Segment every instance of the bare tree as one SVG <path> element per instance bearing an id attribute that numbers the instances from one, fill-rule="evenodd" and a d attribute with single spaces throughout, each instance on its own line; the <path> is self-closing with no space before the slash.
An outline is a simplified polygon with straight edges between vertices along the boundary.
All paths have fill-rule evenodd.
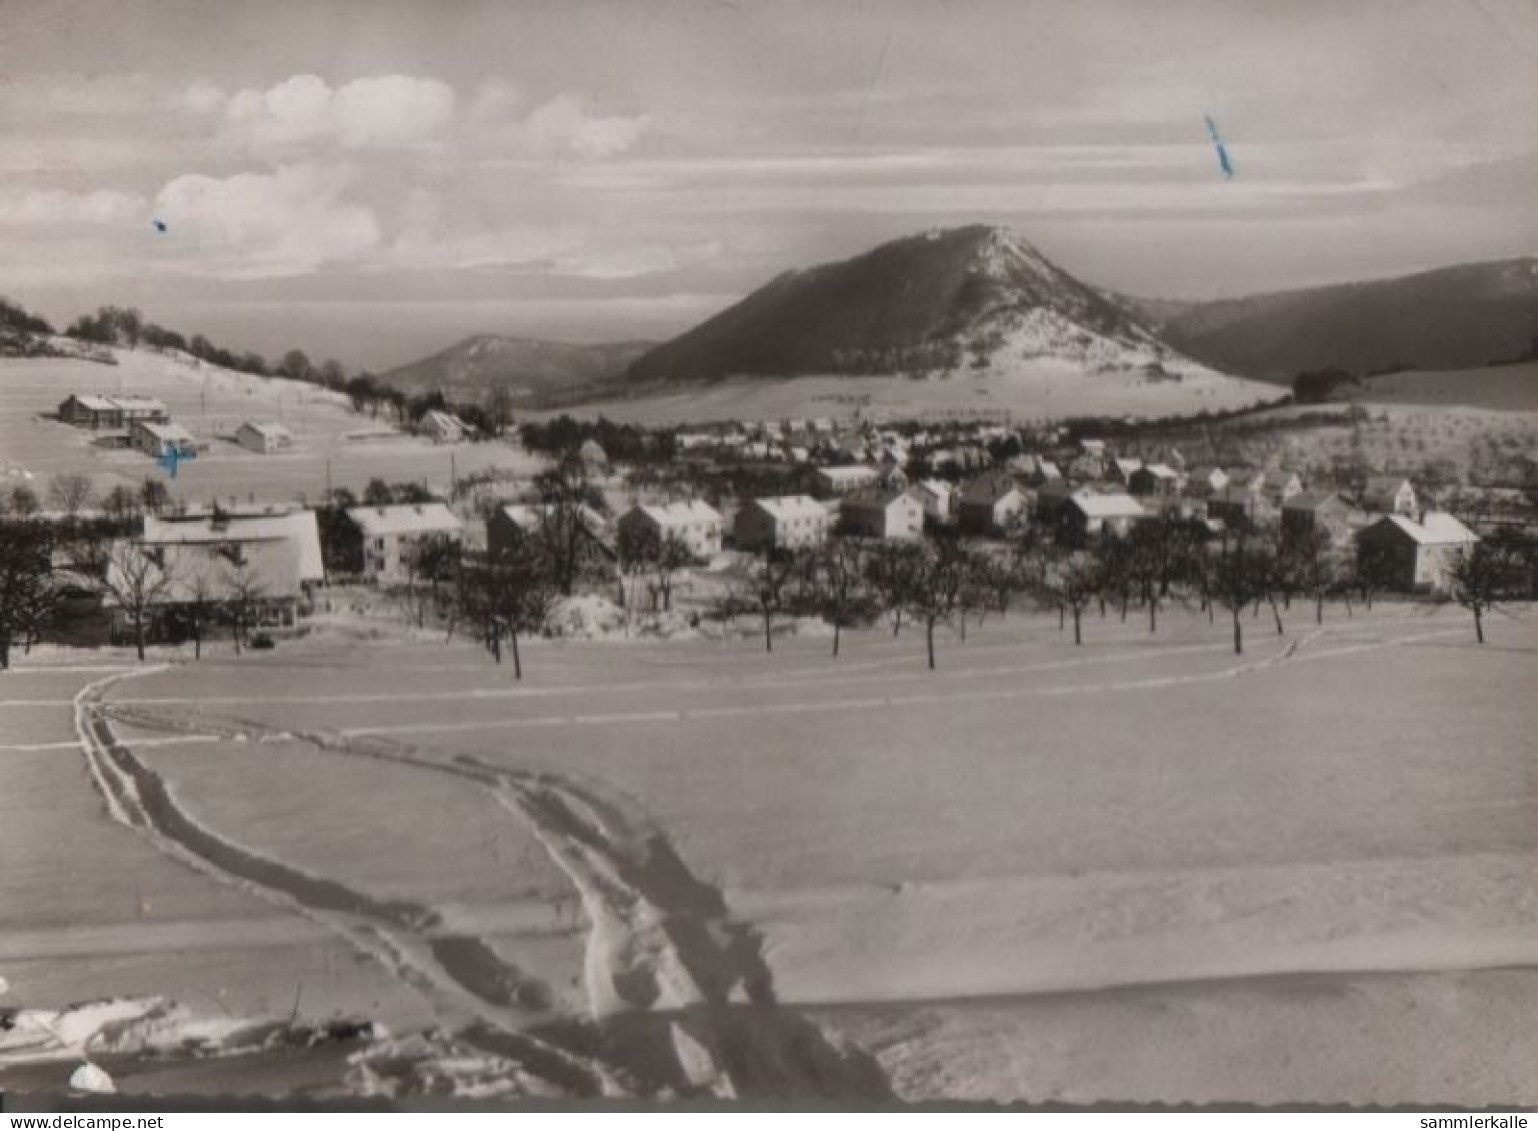
<path id="1" fill-rule="evenodd" d="M 140 501 L 133 489 L 123 484 L 116 484 L 103 499 L 103 511 L 109 520 L 121 527 L 125 526 L 138 517 L 140 512 Z"/>
<path id="2" fill-rule="evenodd" d="M 832 656 L 839 656 L 842 628 L 854 625 L 870 615 L 873 599 L 868 585 L 865 564 L 865 549 L 856 538 L 831 537 L 815 550 L 815 590 L 817 602 L 823 616 L 834 628 Z"/>
<path id="3" fill-rule="evenodd" d="M 589 481 L 579 460 L 567 460 L 557 467 L 546 470 L 536 477 L 535 486 L 542 503 L 540 529 L 543 553 L 552 581 L 561 594 L 569 596 L 591 552 L 591 532 L 588 528 L 588 510 L 602 504 L 601 496 Z"/>
<path id="4" fill-rule="evenodd" d="M 923 544 L 914 559 L 914 566 L 908 588 L 907 605 L 911 618 L 924 625 L 928 669 L 935 670 L 934 632 L 936 627 L 966 614 L 966 592 L 971 582 L 973 563 L 968 552 L 957 538 L 945 538 Z"/>
<path id="5" fill-rule="evenodd" d="M 165 547 L 143 545 L 127 539 L 119 539 L 108 544 L 99 578 L 105 592 L 116 604 L 132 629 L 137 658 L 141 661 L 145 658 L 146 631 L 154 612 L 173 584 L 173 571 Z"/>
<path id="6" fill-rule="evenodd" d="M 225 574 L 225 607 L 231 619 L 235 653 L 239 656 L 248 630 L 255 621 L 265 594 L 265 587 L 256 573 L 244 557 L 237 557 Z"/>
<path id="7" fill-rule="evenodd" d="M 169 505 L 170 499 L 169 490 L 163 481 L 154 477 L 146 477 L 140 486 L 140 500 L 145 510 L 150 513 L 159 515 Z"/>
<path id="8" fill-rule="evenodd" d="M 899 636 L 921 550 L 916 543 L 884 540 L 877 543 L 867 558 L 867 577 L 880 604 L 893 617 L 893 637 Z"/>
<path id="9" fill-rule="evenodd" d="M 1449 571 L 1454 599 L 1473 614 L 1478 644 L 1486 643 L 1482 616 L 1508 594 L 1514 574 L 1509 557 L 1502 549 L 1487 542 L 1479 542 L 1470 549 L 1460 551 L 1452 562 Z"/>
<path id="10" fill-rule="evenodd" d="M 201 646 L 207 626 L 214 622 L 223 606 L 212 580 L 200 570 L 188 582 L 185 593 L 185 599 L 181 604 L 181 610 L 194 643 L 194 659 L 201 659 Z"/>
<path id="11" fill-rule="evenodd" d="M 1235 654 L 1243 654 L 1243 644 L 1241 614 L 1249 606 L 1263 597 L 1265 590 L 1267 566 L 1265 555 L 1248 544 L 1242 536 L 1212 563 L 1211 590 L 1213 598 L 1231 613 Z"/>
<path id="12" fill-rule="evenodd" d="M 660 598 L 662 611 L 670 611 L 673 588 L 678 572 L 688 566 L 696 563 L 696 557 L 682 537 L 670 530 L 660 541 L 655 558 L 652 562 L 657 593 Z"/>
<path id="13" fill-rule="evenodd" d="M 798 576 L 804 565 L 798 554 L 786 549 L 771 549 L 760 559 L 747 580 L 745 597 L 762 619 L 766 652 L 772 652 L 772 631 L 775 618 L 787 608 L 791 594 L 791 584 Z"/>
<path id="14" fill-rule="evenodd" d="M 1049 599 L 1059 609 L 1060 629 L 1067 614 L 1072 616 L 1075 646 L 1082 646 L 1082 616 L 1100 590 L 1100 572 L 1093 558 L 1086 551 L 1068 551 L 1059 553 L 1050 565 L 1045 593 Z"/>
<path id="15" fill-rule="evenodd" d="M 17 517 L 25 519 L 35 515 L 42 509 L 36 492 L 30 487 L 24 483 L 13 488 L 10 494 L 10 509 Z"/>
<path id="16" fill-rule="evenodd" d="M 86 506 L 92 496 L 92 485 L 88 476 L 74 473 L 60 473 L 52 479 L 48 493 L 49 500 L 54 509 L 60 512 L 66 521 L 73 521 Z"/>

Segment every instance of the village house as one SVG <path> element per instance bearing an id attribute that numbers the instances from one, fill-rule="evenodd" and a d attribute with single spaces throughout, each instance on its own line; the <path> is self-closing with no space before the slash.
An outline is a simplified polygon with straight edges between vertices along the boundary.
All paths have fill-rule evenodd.
<path id="1" fill-rule="evenodd" d="M 820 543 L 826 539 L 832 527 L 832 516 L 824 505 L 807 494 L 752 499 L 745 503 L 737 513 L 734 525 L 734 540 L 739 549 L 754 552 L 776 549 L 795 549 Z"/>
<path id="2" fill-rule="evenodd" d="M 696 558 L 709 559 L 721 553 L 724 521 L 721 514 L 703 501 L 691 500 L 662 504 L 637 504 L 618 518 L 617 529 L 621 533 L 630 528 L 649 530 L 662 542 L 672 536 L 682 542 Z"/>
<path id="3" fill-rule="evenodd" d="M 1372 557 L 1380 577 L 1388 587 L 1404 591 L 1448 592 L 1451 588 L 1451 571 L 1459 556 L 1471 550 L 1480 538 L 1453 516 L 1444 512 L 1427 512 L 1419 523 L 1400 514 L 1386 515 L 1359 532 L 1356 539 L 1358 555 Z"/>
<path id="4" fill-rule="evenodd" d="M 494 556 L 505 553 L 528 537 L 540 532 L 557 512 L 553 504 L 512 504 L 499 505 L 487 518 L 487 550 Z M 576 518 L 581 530 L 605 553 L 609 553 L 608 522 L 597 510 L 585 504 L 579 504 L 576 509 Z"/>
<path id="5" fill-rule="evenodd" d="M 1370 523 L 1372 517 L 1336 492 L 1302 492 L 1287 499 L 1281 506 L 1281 530 L 1284 540 L 1295 541 L 1306 539 L 1316 530 L 1323 530 L 1327 535 L 1331 545 L 1338 548 L 1349 544 L 1358 531 Z"/>
<path id="6" fill-rule="evenodd" d="M 1206 496 L 1207 516 L 1221 521 L 1231 529 L 1238 529 L 1257 524 L 1273 516 L 1274 511 L 1263 491 L 1231 481 L 1229 485 Z"/>
<path id="7" fill-rule="evenodd" d="M 845 532 L 852 535 L 889 540 L 910 540 L 922 537 L 924 517 L 923 503 L 915 494 L 896 489 L 873 487 L 859 490 L 844 497 L 840 507 L 840 522 Z"/>
<path id="8" fill-rule="evenodd" d="M 296 505 L 270 505 L 246 510 L 200 512 L 165 516 L 145 515 L 140 541 L 149 544 L 205 545 L 280 541 L 293 545 L 297 580 L 305 587 L 325 581 L 325 569 L 315 511 Z"/>
<path id="9" fill-rule="evenodd" d="M 840 496 L 859 489 L 875 485 L 879 479 L 879 472 L 866 464 L 853 466 L 819 467 L 814 474 L 814 491 L 819 497 L 826 498 Z"/>
<path id="10" fill-rule="evenodd" d="M 246 449 L 262 454 L 269 454 L 291 448 L 293 444 L 293 434 L 283 425 L 278 423 L 246 422 L 239 427 L 235 434 L 236 442 Z"/>
<path id="11" fill-rule="evenodd" d="M 162 402 L 143 397 L 124 395 L 107 396 L 99 395 L 72 395 L 61 402 L 58 411 L 59 419 L 64 422 L 93 429 L 130 427 L 136 421 L 164 423 L 170 420 L 169 411 Z"/>
<path id="12" fill-rule="evenodd" d="M 1028 501 L 1027 497 L 1010 475 L 996 474 L 983 476 L 965 486 L 960 493 L 958 512 L 960 529 L 965 533 L 977 536 L 995 536 L 1005 531 L 1015 519 L 1026 512 Z"/>
<path id="13" fill-rule="evenodd" d="M 1110 460 L 1109 471 L 1110 478 L 1115 482 L 1128 487 L 1134 474 L 1144 467 L 1143 460 L 1133 457 L 1118 457 Z"/>
<path id="14" fill-rule="evenodd" d="M 1068 545 L 1081 547 L 1104 535 L 1123 537 L 1129 533 L 1134 523 L 1148 517 L 1148 512 L 1132 497 L 1124 493 L 1098 494 L 1081 490 L 1069 496 L 1057 514 L 1058 538 Z"/>
<path id="15" fill-rule="evenodd" d="M 942 480 L 930 478 L 918 481 L 913 487 L 913 492 L 921 501 L 927 519 L 936 522 L 944 522 L 951 516 L 955 491 L 950 484 Z"/>
<path id="16" fill-rule="evenodd" d="M 1203 498 L 1212 493 L 1221 490 L 1229 485 L 1230 477 L 1222 468 L 1213 466 L 1197 466 L 1189 470 L 1186 477 L 1186 491 L 1194 496 Z"/>
<path id="17" fill-rule="evenodd" d="M 426 544 L 432 542 L 462 543 L 464 532 L 463 521 L 441 502 L 352 507 L 346 512 L 363 534 L 364 577 L 377 583 L 390 584 L 407 581 L 411 576 L 414 555 Z"/>
<path id="18" fill-rule="evenodd" d="M 162 458 L 173 449 L 178 455 L 184 456 L 196 453 L 196 443 L 192 435 L 180 424 L 144 420 L 133 421 L 130 430 L 130 445 L 156 459 Z"/>
<path id="19" fill-rule="evenodd" d="M 467 434 L 467 426 L 454 414 L 440 410 L 427 410 L 416 424 L 418 434 L 428 437 L 435 443 L 458 443 L 464 440 Z"/>
<path id="20" fill-rule="evenodd" d="M 1135 469 L 1129 476 L 1127 482 L 1130 493 L 1136 496 L 1170 497 L 1176 494 L 1180 488 L 1181 477 L 1175 469 L 1164 463 L 1150 463 Z"/>
<path id="21" fill-rule="evenodd" d="M 1412 483 L 1407 478 L 1396 476 L 1375 476 L 1368 478 L 1360 496 L 1360 504 L 1365 509 L 1376 513 L 1414 518 L 1418 510 L 1418 498 Z"/>

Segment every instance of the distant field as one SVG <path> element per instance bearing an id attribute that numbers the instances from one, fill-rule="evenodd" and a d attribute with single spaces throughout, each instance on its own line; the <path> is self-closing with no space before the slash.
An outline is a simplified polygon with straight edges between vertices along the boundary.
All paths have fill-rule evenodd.
<path id="1" fill-rule="evenodd" d="M 0 488 L 28 481 L 43 495 L 50 477 L 61 472 L 88 474 L 101 494 L 118 482 L 136 486 L 148 475 L 164 478 L 175 497 L 186 501 L 319 499 L 329 482 L 358 491 L 374 476 L 396 481 L 423 481 L 446 490 L 452 473 L 460 476 L 496 467 L 512 475 L 530 475 L 540 462 L 510 443 L 439 445 L 398 433 L 370 439 L 348 439 L 355 434 L 389 431 L 384 423 L 353 411 L 346 397 L 309 384 L 251 376 L 145 351 L 117 350 L 117 367 L 73 359 L 0 359 Z M 48 419 L 69 393 L 134 393 L 165 401 L 173 417 L 211 450 L 182 465 L 174 482 L 150 458 L 134 450 L 114 451 L 94 445 L 92 432 Z M 295 434 L 293 450 L 268 456 L 250 452 L 233 443 L 233 432 L 246 420 L 282 422 Z"/>
<path id="2" fill-rule="evenodd" d="M 1461 610 L 1390 604 L 1351 617 L 1295 609 L 1281 638 L 1261 619 L 1247 622 L 1247 655 L 1233 656 L 1225 624 L 1173 611 L 1154 639 L 1140 620 L 1090 617 L 1079 649 L 1048 618 L 1016 615 L 941 644 L 939 672 L 926 673 L 917 636 L 855 633 L 835 661 L 825 640 L 784 639 L 769 656 L 754 642 L 526 643 L 523 685 L 474 646 L 320 634 L 267 655 L 211 658 L 117 683 L 106 692 L 114 727 L 190 817 L 234 847 L 334 881 L 392 924 L 382 901 L 405 901 L 404 946 L 450 938 L 455 961 L 485 943 L 501 987 L 514 978 L 545 1008 L 638 1019 L 760 976 L 729 941 L 734 923 L 751 927 L 783 1007 L 859 1040 L 903 1097 L 1337 1101 L 1380 1097 L 1463 1103 L 1534 1103 L 1538 973 L 1538 756 L 1527 701 L 1538 670 L 1538 620 L 1500 616 L 1484 649 Z M 33 1001 L 146 984 L 185 1001 L 216 993 L 271 1006 L 286 978 L 303 982 L 303 1008 L 322 1012 L 366 999 L 392 1020 L 420 1016 L 423 1000 L 380 959 L 301 974 L 286 955 L 318 927 L 240 891 L 197 906 L 173 890 L 201 883 L 103 815 L 76 749 L 59 749 L 6 753 L 15 808 L 0 839 L 82 847 L 27 855 L 27 897 L 0 907 L 0 937 L 33 937 L 39 950 L 4 964 L 15 991 Z M 69 688 L 103 675 L 23 666 L 0 708 L 8 743 L 69 741 Z M 234 965 L 166 961 L 187 919 L 262 923 Z M 478 1003 L 428 994 L 452 1018 L 502 1016 L 496 987 Z M 1460 1050 L 1421 1071 L 1438 1041 Z M 676 848 L 679 869 L 656 860 L 656 845 Z M 1070 1049 L 1126 1050 L 1126 1056 L 1077 1056 Z M 46 893 L 77 885 L 61 910 Z M 49 962 L 46 939 L 74 948 Z M 1325 1004 L 1299 1013 L 1300 991 Z"/>
<path id="3" fill-rule="evenodd" d="M 1366 403 L 1426 406 L 1454 406 L 1502 411 L 1538 413 L 1538 361 L 1523 364 L 1454 371 L 1409 371 L 1372 377 L 1365 381 L 1359 398 Z"/>
<path id="4" fill-rule="evenodd" d="M 1129 373 L 1084 373 L 1077 365 L 1044 360 L 982 370 L 962 370 L 949 377 L 918 380 L 899 377 L 817 376 L 786 379 L 739 379 L 641 398 L 595 402 L 560 411 L 584 418 L 604 417 L 651 426 L 676 423 L 817 416 L 845 419 L 976 419 L 1050 420 L 1082 415 L 1153 416 L 1237 408 L 1277 397 L 1276 387 L 1195 369 L 1180 381 L 1149 382 Z"/>

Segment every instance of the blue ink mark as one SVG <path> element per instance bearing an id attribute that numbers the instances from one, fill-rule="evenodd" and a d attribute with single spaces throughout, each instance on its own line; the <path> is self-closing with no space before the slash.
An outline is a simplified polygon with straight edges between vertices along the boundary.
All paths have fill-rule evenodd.
<path id="1" fill-rule="evenodd" d="M 157 459 L 157 463 L 167 471 L 169 478 L 176 479 L 179 465 L 183 462 L 192 460 L 196 458 L 196 452 L 191 450 L 184 451 L 175 444 L 170 444 Z"/>
<path id="2" fill-rule="evenodd" d="M 168 226 L 165 221 L 157 218 L 152 220 L 152 224 L 155 230 L 159 233 L 166 233 L 168 230 Z"/>
<path id="3" fill-rule="evenodd" d="M 1231 179 L 1235 174 L 1235 170 L 1214 120 L 1209 116 L 1205 116 L 1204 120 L 1208 131 L 1216 148 L 1221 170 L 1225 179 Z"/>

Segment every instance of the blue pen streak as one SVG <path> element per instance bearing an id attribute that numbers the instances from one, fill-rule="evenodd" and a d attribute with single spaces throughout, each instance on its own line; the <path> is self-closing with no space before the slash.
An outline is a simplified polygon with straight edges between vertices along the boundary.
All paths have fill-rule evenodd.
<path id="1" fill-rule="evenodd" d="M 1221 170 L 1226 179 L 1230 179 L 1235 175 L 1235 171 L 1214 120 L 1209 116 L 1205 116 L 1204 121 L 1215 146 Z"/>

